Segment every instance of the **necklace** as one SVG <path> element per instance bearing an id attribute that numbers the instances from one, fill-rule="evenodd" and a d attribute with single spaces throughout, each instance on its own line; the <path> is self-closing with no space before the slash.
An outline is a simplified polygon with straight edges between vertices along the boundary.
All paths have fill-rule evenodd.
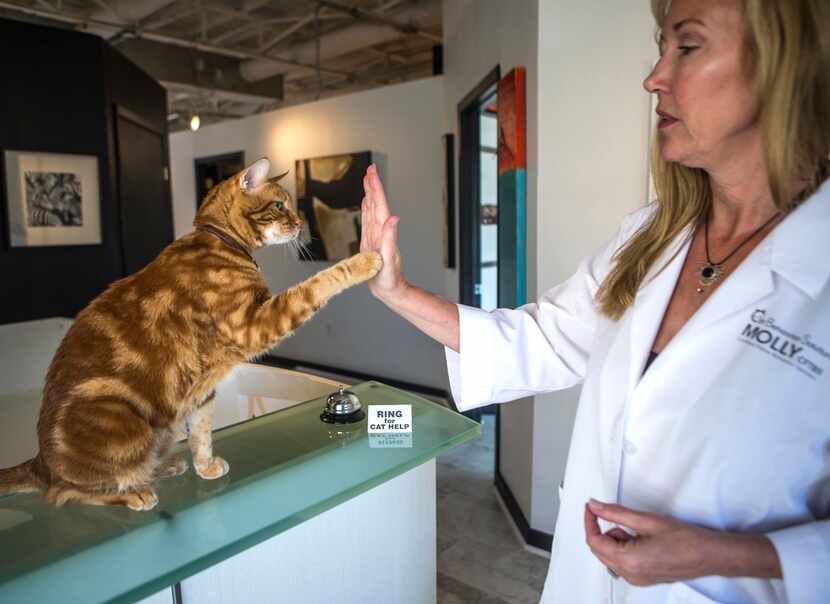
<path id="1" fill-rule="evenodd" d="M 704 293 L 705 289 L 720 279 L 725 273 L 723 266 L 730 258 L 748 242 L 777 218 L 782 212 L 778 212 L 752 233 L 721 261 L 717 262 L 712 261 L 709 251 L 708 242 L 708 214 L 704 223 L 705 235 L 705 245 L 706 261 L 698 270 L 699 285 L 696 290 L 699 294 Z"/>

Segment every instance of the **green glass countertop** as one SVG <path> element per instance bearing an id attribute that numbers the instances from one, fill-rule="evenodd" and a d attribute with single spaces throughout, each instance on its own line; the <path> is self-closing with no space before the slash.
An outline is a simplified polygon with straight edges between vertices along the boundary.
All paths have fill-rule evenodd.
<path id="1" fill-rule="evenodd" d="M 351 387 L 365 407 L 372 404 L 412 404 L 412 438 L 368 434 L 365 419 L 348 434 L 318 419 L 325 398 L 313 400 L 214 432 L 214 453 L 229 461 L 230 473 L 215 481 L 202 480 L 190 469 L 182 476 L 162 479 L 156 484 L 160 503 L 150 512 L 135 512 L 123 507 L 68 504 L 61 509 L 48 505 L 39 494 L 19 494 L 0 497 L 0 602 L 114 602 L 133 601 L 150 595 L 323 512 L 433 458 L 444 451 L 479 435 L 481 426 L 465 417 L 420 397 L 373 381 Z M 182 454 L 190 464 L 190 452 Z"/>

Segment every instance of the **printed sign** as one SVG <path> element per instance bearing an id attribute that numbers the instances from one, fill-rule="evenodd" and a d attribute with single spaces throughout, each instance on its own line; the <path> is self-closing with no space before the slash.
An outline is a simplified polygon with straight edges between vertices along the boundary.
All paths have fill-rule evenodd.
<path id="1" fill-rule="evenodd" d="M 371 448 L 375 449 L 380 448 L 412 448 L 412 433 L 386 434 L 374 433 L 368 435 L 370 449 Z"/>
<path id="2" fill-rule="evenodd" d="M 412 412 L 411 405 L 369 405 L 368 410 L 368 430 L 369 434 L 399 434 L 412 432 Z"/>

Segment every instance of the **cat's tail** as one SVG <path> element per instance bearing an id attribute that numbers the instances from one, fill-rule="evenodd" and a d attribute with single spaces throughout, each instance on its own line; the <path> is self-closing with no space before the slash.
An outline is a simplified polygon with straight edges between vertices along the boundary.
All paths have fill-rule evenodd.
<path id="1" fill-rule="evenodd" d="M 41 491 L 42 487 L 41 480 L 33 471 L 34 458 L 16 466 L 4 469 L 0 469 L 0 496 L 10 493 L 19 492 L 26 492 Z"/>

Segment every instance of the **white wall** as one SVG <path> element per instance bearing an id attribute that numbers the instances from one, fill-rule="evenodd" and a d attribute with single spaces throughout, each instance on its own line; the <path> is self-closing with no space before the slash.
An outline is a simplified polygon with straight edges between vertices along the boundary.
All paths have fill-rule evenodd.
<path id="1" fill-rule="evenodd" d="M 495 67 L 500 65 L 502 77 L 517 65 L 526 67 L 527 105 L 527 162 L 528 184 L 527 197 L 528 225 L 536 224 L 537 192 L 535 176 L 537 172 L 537 20 L 538 6 L 536 0 L 507 1 L 501 0 L 443 0 L 445 107 L 448 131 L 454 131 L 459 142 L 457 104 Z M 526 516 L 530 520 L 531 501 L 533 409 L 532 398 L 501 406 L 500 471 Z M 532 296 L 536 288 L 536 229 L 528 228 L 528 294 Z M 458 274 L 453 272 L 446 286 L 448 291 L 458 292 Z"/>
<path id="2" fill-rule="evenodd" d="M 444 132 L 442 80 L 440 76 L 333 98 L 203 128 L 196 132 L 175 133 L 170 140 L 175 227 L 177 237 L 192 230 L 195 202 L 194 158 L 243 150 L 248 163 L 262 156 L 270 157 L 273 174 L 291 169 L 283 183 L 293 196 L 295 192 L 294 161 L 298 159 L 370 149 L 381 173 L 393 211 L 401 216 L 399 239 L 406 275 L 413 283 L 445 296 L 455 295 L 445 287 L 450 280 L 442 260 L 442 136 Z M 390 312 L 362 286 L 339 295 L 325 309 L 275 350 L 277 355 L 345 368 L 435 387 L 448 387 L 442 348 Z M 255 252 L 267 282 L 274 292 L 285 289 L 331 264 L 320 262 L 300 262 L 288 248 L 272 247 Z"/>
<path id="3" fill-rule="evenodd" d="M 538 293 L 566 279 L 584 256 L 592 253 L 612 236 L 624 215 L 646 202 L 649 97 L 641 85 L 657 55 L 653 39 L 654 26 L 647 0 L 539 0 L 539 133 L 538 212 L 536 226 L 538 241 L 550 242 L 538 249 Z M 558 508 L 556 488 L 563 475 L 579 390 L 573 389 L 536 398 L 534 413 L 531 526 L 552 533 Z"/>

